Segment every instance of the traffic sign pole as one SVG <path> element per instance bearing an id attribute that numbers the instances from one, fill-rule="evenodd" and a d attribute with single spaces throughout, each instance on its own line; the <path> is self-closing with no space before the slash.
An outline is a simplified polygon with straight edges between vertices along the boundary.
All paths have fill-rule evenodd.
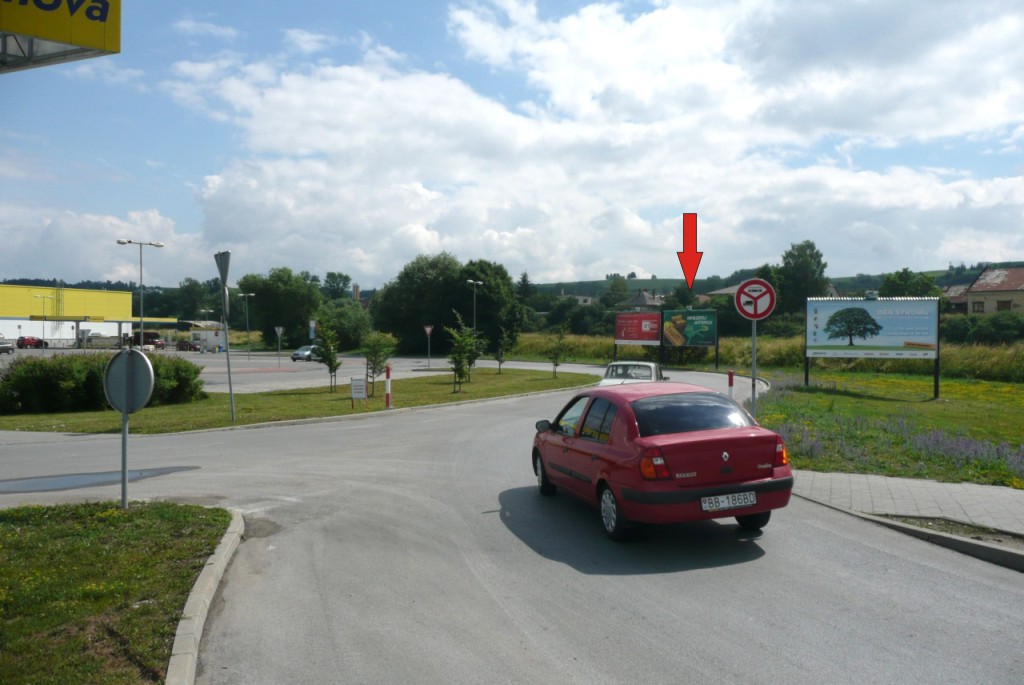
<path id="1" fill-rule="evenodd" d="M 127 510 L 127 448 L 129 429 L 129 415 L 145 406 L 151 397 L 154 388 L 155 380 L 152 364 L 142 351 L 141 348 L 129 348 L 114 356 L 108 363 L 104 373 L 104 391 L 110 406 L 122 413 L 121 472 L 121 505 L 123 510 Z"/>
<path id="2" fill-rule="evenodd" d="M 738 287 L 734 302 L 737 310 L 742 316 L 750 320 L 752 325 L 752 378 L 751 401 L 751 414 L 756 420 L 757 360 L 757 321 L 770 315 L 774 309 L 776 302 L 776 294 L 771 284 L 764 280 L 755 278 L 745 281 Z"/>
<path id="3" fill-rule="evenodd" d="M 751 321 L 752 329 L 752 377 L 751 400 L 751 415 L 756 419 L 756 405 L 757 389 L 756 385 L 757 373 L 757 319 Z"/>

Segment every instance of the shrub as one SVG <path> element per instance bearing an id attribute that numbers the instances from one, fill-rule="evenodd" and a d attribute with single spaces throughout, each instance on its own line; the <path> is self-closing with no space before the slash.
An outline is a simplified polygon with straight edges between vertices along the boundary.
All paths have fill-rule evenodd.
<path id="1" fill-rule="evenodd" d="M 0 375 L 0 413 L 51 413 L 100 410 L 108 407 L 103 385 L 104 373 L 112 355 L 105 353 L 59 355 L 45 358 L 20 357 L 7 366 Z M 205 397 L 199 376 L 202 368 L 184 359 L 154 355 L 150 357 L 154 370 L 154 390 L 150 404 L 174 404 L 188 402 Z"/>
<path id="2" fill-rule="evenodd" d="M 182 404 L 205 398 L 206 394 L 203 389 L 203 382 L 200 378 L 201 367 L 185 359 L 159 355 L 149 355 L 154 368 L 155 386 L 150 404 L 154 405 L 163 404 Z M 102 383 L 100 390 L 102 394 Z"/>

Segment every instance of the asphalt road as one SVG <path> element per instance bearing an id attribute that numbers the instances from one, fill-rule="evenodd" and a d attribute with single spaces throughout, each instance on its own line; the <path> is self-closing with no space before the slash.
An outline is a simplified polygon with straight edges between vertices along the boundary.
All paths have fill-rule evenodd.
<path id="1" fill-rule="evenodd" d="M 210 615 L 202 642 L 197 683 L 370 683 L 1015 683 L 1024 682 L 1024 659 L 1019 644 L 1024 596 L 1020 575 L 801 500 L 776 513 L 761 536 L 742 535 L 730 520 L 647 529 L 632 543 L 616 544 L 605 539 L 595 511 L 566 496 L 539 498 L 528 460 L 533 422 L 552 417 L 569 392 L 373 415 L 336 421 L 160 436 L 132 436 L 129 468 L 173 471 L 129 483 L 130 498 L 162 497 L 242 510 L 248 527 Z M 2 478 L 110 471 L 119 465 L 119 437 L 0 434 Z M 0 494 L 0 504 L 119 498 L 119 484 L 50 492 Z"/>

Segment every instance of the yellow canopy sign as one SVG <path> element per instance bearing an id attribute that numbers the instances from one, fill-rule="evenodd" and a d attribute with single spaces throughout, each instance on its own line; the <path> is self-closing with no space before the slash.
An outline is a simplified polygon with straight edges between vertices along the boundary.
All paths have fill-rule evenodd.
<path id="1" fill-rule="evenodd" d="M 66 46 L 102 53 L 120 53 L 121 13 L 121 0 L 0 0 L 0 35 L 18 36 L 61 44 Z"/>

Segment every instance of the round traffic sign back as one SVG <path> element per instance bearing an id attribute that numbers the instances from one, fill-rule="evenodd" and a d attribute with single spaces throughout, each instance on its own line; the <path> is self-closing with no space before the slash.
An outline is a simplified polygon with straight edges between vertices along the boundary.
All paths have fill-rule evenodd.
<path id="1" fill-rule="evenodd" d="M 155 379 L 152 364 L 145 354 L 135 349 L 126 349 L 113 357 L 107 365 L 104 375 L 104 389 L 107 400 L 114 409 L 126 414 L 133 413 L 146 405 L 151 397 Z"/>
<path id="2" fill-rule="evenodd" d="M 771 284 L 764 280 L 755 278 L 747 280 L 740 284 L 735 296 L 735 305 L 738 312 L 744 317 L 750 320 L 760 320 L 772 313 L 776 303 L 776 294 Z"/>

